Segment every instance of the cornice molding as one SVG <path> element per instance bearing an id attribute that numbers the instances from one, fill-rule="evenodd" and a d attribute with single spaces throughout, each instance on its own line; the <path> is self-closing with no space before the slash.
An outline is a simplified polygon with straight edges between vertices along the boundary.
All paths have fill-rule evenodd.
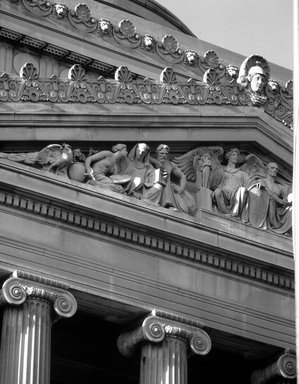
<path id="1" fill-rule="evenodd" d="M 36 180 L 32 185 L 32 190 L 26 190 L 17 185 L 17 179 L 13 177 L 9 186 L 2 178 L 2 185 L 0 191 L 0 205 L 9 209 L 13 209 L 42 219 L 47 218 L 71 227 L 90 232 L 96 235 L 106 236 L 115 240 L 150 250 L 154 252 L 161 252 L 171 256 L 210 268 L 223 271 L 225 273 L 236 275 L 242 278 L 277 287 L 287 291 L 294 291 L 293 273 L 291 269 L 286 269 L 265 260 L 258 261 L 236 253 L 229 252 L 223 248 L 219 249 L 185 237 L 189 228 L 180 231 L 181 236 L 174 236 L 165 229 L 161 232 L 158 228 L 151 228 L 151 224 L 138 224 L 138 228 L 128 219 L 115 219 L 113 213 L 109 215 L 103 211 L 100 218 L 98 212 L 94 212 L 89 208 L 66 200 L 61 202 L 59 196 L 55 197 L 35 191 L 36 182 L 42 181 L 37 171 L 35 175 Z M 177 215 L 167 214 L 168 219 L 174 221 L 174 226 L 180 225 L 181 230 L 187 224 Z M 287 252 L 273 248 L 273 255 L 281 253 L 290 258 Z M 136 210 L 140 209 L 121 198 L 121 202 Z M 202 230 L 210 232 L 210 229 L 198 224 Z M 264 246 L 252 243 L 251 246 L 258 247 L 262 250 Z M 47 176 L 43 180 L 51 183 Z M 240 242 L 246 242 L 246 240 L 240 238 Z M 164 216 L 162 212 L 156 212 L 160 215 Z M 155 211 L 150 213 L 155 216 Z M 67 188 L 73 188 L 71 184 Z M 97 199 L 102 198 L 98 194 Z M 65 185 L 69 184 L 64 180 Z M 249 242 L 246 247 L 250 246 Z"/>
<path id="2" fill-rule="evenodd" d="M 225 69 L 224 65 L 220 64 L 220 59 L 214 51 L 210 50 L 203 54 L 201 54 L 190 49 L 183 50 L 180 46 L 179 42 L 172 35 L 165 35 L 159 42 L 149 34 L 144 35 L 136 30 L 136 28 L 130 20 L 121 20 L 117 26 L 110 21 L 104 18 L 97 18 L 93 16 L 91 11 L 87 5 L 82 3 L 78 3 L 73 10 L 64 5 L 46 0 L 35 1 L 29 0 L 5 0 L 9 9 L 19 9 L 22 14 L 25 10 L 33 17 L 39 17 L 49 18 L 57 24 L 63 27 L 69 26 L 81 32 L 87 33 L 96 37 L 99 39 L 108 41 L 112 39 L 119 44 L 126 48 L 139 49 L 150 58 L 157 55 L 161 59 L 168 65 L 178 64 L 182 63 L 185 67 L 193 70 L 201 76 L 208 70 L 212 69 Z"/>

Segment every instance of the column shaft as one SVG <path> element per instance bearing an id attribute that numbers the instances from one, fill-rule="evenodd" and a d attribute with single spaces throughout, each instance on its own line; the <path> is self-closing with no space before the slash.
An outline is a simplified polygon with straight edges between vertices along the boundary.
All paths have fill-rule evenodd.
<path id="1" fill-rule="evenodd" d="M 9 306 L 4 309 L 2 333 L 0 359 L 0 384 L 50 384 L 50 353 L 51 331 L 50 304 L 45 301 L 37 299 L 29 299 L 20 306 Z"/>
<path id="2" fill-rule="evenodd" d="M 151 343 L 146 343 L 142 346 L 141 357 L 140 384 L 187 384 L 187 345 L 185 341 L 174 337 L 166 337 L 162 342 L 157 344 Z"/>

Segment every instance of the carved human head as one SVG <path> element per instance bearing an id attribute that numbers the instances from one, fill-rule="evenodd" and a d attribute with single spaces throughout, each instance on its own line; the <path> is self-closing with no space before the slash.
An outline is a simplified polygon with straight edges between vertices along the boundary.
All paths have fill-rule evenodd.
<path id="1" fill-rule="evenodd" d="M 127 151 L 127 146 L 124 144 L 119 143 L 119 144 L 114 145 L 112 148 L 112 152 L 117 153 L 115 152 L 119 152 L 122 156 L 127 156 L 128 152 Z"/>
<path id="2" fill-rule="evenodd" d="M 273 177 L 276 177 L 278 172 L 279 166 L 278 168 L 278 164 L 274 162 L 271 162 L 267 164 L 266 169 L 267 174 Z"/>
<path id="3" fill-rule="evenodd" d="M 236 162 L 238 161 L 238 158 L 240 154 L 239 150 L 237 148 L 233 148 L 231 149 L 226 153 L 225 157 L 226 159 L 231 161 Z"/>
<path id="4" fill-rule="evenodd" d="M 158 160 L 163 161 L 165 161 L 167 159 L 169 151 L 169 146 L 168 146 L 165 144 L 161 144 L 157 147 L 156 151 Z"/>
<path id="5" fill-rule="evenodd" d="M 153 37 L 149 35 L 145 35 L 143 39 L 144 47 L 150 50 L 151 49 L 153 48 L 154 44 L 154 39 Z"/>
<path id="6" fill-rule="evenodd" d="M 274 80 L 270 79 L 268 82 L 268 85 L 271 90 L 273 93 L 277 93 L 278 92 L 280 87 L 278 82 Z"/>
<path id="7" fill-rule="evenodd" d="M 231 77 L 235 79 L 237 79 L 239 74 L 239 70 L 238 67 L 232 64 L 228 64 L 226 68 L 229 75 Z"/>
<path id="8" fill-rule="evenodd" d="M 135 158 L 142 159 L 147 155 L 150 149 L 148 145 L 144 143 L 138 143 L 136 147 Z"/>
<path id="9" fill-rule="evenodd" d="M 252 91 L 258 93 L 262 93 L 264 88 L 266 84 L 266 78 L 264 70 L 259 66 L 253 66 L 249 69 L 247 77 L 249 82 L 250 82 L 250 86 Z"/>
<path id="10" fill-rule="evenodd" d="M 110 21 L 104 19 L 100 19 L 99 22 L 99 32 L 102 32 L 104 34 L 109 34 L 112 28 L 112 26 L 110 22 Z"/>
<path id="11" fill-rule="evenodd" d="M 67 9 L 65 5 L 61 4 L 56 4 L 55 3 L 54 8 L 57 18 L 63 18 L 67 13 Z"/>
<path id="12" fill-rule="evenodd" d="M 190 65 L 194 65 L 196 61 L 197 57 L 197 56 L 196 52 L 189 50 L 188 51 L 187 50 L 185 54 L 186 60 L 186 62 Z"/>

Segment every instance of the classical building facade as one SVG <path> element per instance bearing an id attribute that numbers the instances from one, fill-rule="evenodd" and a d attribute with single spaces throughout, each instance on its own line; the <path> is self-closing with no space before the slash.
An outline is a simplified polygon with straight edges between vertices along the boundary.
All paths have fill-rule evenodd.
<path id="1" fill-rule="evenodd" d="M 295 345 L 294 264 L 292 246 L 292 164 L 293 160 L 292 97 L 293 88 L 290 71 L 271 64 L 264 57 L 255 54 L 246 58 L 197 39 L 183 23 L 153 0 L 100 1 L 88 0 L 84 4 L 66 0 L 57 3 L 45 0 L 3 0 L 0 4 L 0 236 L 1 320 L 0 384 L 80 384 L 101 382 L 130 384 L 245 383 L 292 383 L 296 381 Z"/>

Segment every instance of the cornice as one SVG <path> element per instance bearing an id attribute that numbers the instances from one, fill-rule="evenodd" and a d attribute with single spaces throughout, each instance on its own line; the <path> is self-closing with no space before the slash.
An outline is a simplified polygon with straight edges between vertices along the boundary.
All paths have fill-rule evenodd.
<path id="1" fill-rule="evenodd" d="M 195 37 L 191 30 L 179 19 L 172 13 L 167 9 L 159 4 L 158 2 L 151 0 L 128 0 L 133 4 L 150 11 L 159 16 L 163 19 L 170 23 L 172 28 L 176 27 L 177 28 L 184 33 Z M 128 10 L 126 7 L 127 3 L 126 5 L 125 1 L 122 8 L 122 2 L 119 2 L 117 6 L 116 3 L 103 0 L 96 0 L 103 4 L 105 4 L 110 7 L 115 7 L 116 9 L 120 9 L 124 11 L 140 17 L 147 19 L 146 15 L 139 14 L 138 11 L 133 13 L 132 9 Z M 151 20 L 150 16 L 147 20 Z"/>
<path id="2" fill-rule="evenodd" d="M 78 4 L 74 10 L 60 4 L 55 4 L 46 0 L 35 2 L 28 0 L 5 0 L 3 6 L 3 12 L 11 13 L 11 17 L 23 16 L 24 21 L 39 23 L 40 27 L 51 29 L 54 33 L 53 23 L 57 25 L 56 32 L 74 39 L 82 37 L 82 31 L 85 37 L 80 42 L 97 46 L 97 52 L 101 46 L 105 50 L 120 54 L 129 59 L 130 55 L 125 53 L 132 49 L 131 56 L 145 67 L 149 64 L 159 71 L 166 66 L 176 66 L 176 71 L 184 78 L 192 77 L 202 80 L 209 72 L 208 76 L 214 76 L 214 72 L 220 72 L 233 67 L 238 71 L 236 64 L 231 64 L 226 60 L 227 66 L 219 63 L 225 62 L 212 50 L 202 53 L 189 48 L 182 49 L 178 41 L 171 35 L 165 35 L 160 42 L 148 34 L 143 35 L 142 32 L 136 31 L 136 28 L 130 20 L 121 20 L 117 26 L 107 19 L 93 17 L 89 8 L 84 4 Z M 79 63 L 88 65 L 95 57 L 84 57 L 81 50 L 75 53 L 83 59 Z M 33 36 L 28 36 L 27 40 L 37 41 L 38 33 Z M 41 48 L 46 45 L 50 42 L 42 42 Z M 77 37 L 70 33 L 70 31 L 77 32 Z M 22 33 L 21 29 L 14 31 Z M 9 28 L 8 24 L 1 24 Z M 61 38 L 56 40 L 60 44 Z M 141 51 L 136 55 L 134 51 Z M 60 47 L 63 51 L 66 47 Z M 114 66 L 119 66 L 114 62 Z"/>
<path id="3" fill-rule="evenodd" d="M 143 203 L 138 200 L 135 204 L 131 199 L 116 194 L 98 193 L 91 188 L 79 187 L 79 183 L 67 181 L 61 178 L 43 175 L 41 171 L 31 170 L 27 167 L 13 167 L 10 162 L 2 162 L 1 178 L 0 203 L 4 208 L 17 210 L 21 214 L 32 215 L 42 220 L 46 218 L 78 230 L 88 231 L 94 235 L 106 236 L 130 246 L 137 246 L 153 252 L 161 252 L 176 258 L 227 273 L 290 291 L 294 289 L 292 256 L 291 251 L 291 239 L 273 234 L 267 234 L 268 242 L 264 244 L 259 240 L 261 231 L 238 223 L 234 229 L 234 222 L 227 225 L 210 227 L 211 217 L 205 222 L 204 218 L 199 222 L 187 219 L 185 215 L 170 212 L 162 208 L 150 209 Z M 202 212 L 205 216 L 210 214 Z M 209 244 L 219 244 L 214 246 Z"/>

